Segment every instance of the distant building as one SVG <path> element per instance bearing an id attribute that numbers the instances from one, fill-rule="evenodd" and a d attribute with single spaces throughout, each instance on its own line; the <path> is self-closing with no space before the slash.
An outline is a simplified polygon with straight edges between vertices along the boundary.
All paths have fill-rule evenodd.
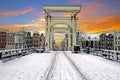
<path id="1" fill-rule="evenodd" d="M 33 47 L 38 48 L 40 48 L 40 38 L 39 31 L 38 33 L 37 31 L 33 33 L 32 42 Z"/>
<path id="2" fill-rule="evenodd" d="M 86 47 L 97 48 L 99 48 L 99 35 L 97 34 L 87 34 L 85 35 L 81 35 L 81 36 L 78 41 L 79 41 L 78 44 L 78 45 L 82 45 L 81 48 L 86 49 Z"/>
<path id="3" fill-rule="evenodd" d="M 0 30 L 0 50 L 1 50 L 6 48 L 6 39 L 7 31 L 5 30 Z"/>
<path id="4" fill-rule="evenodd" d="M 65 34 L 65 41 L 64 39 L 65 43 L 64 41 L 65 49 L 63 49 L 67 51 L 68 49 L 68 34 Z"/>
<path id="5" fill-rule="evenodd" d="M 76 36 L 76 45 L 79 45 L 81 49 L 85 48 L 85 45 L 82 44 L 85 44 L 85 40 L 83 39 L 85 39 L 82 35 L 84 34 L 78 30 L 77 29 Z"/>
<path id="6" fill-rule="evenodd" d="M 68 50 L 68 34 L 65 34 L 65 38 L 62 40 L 61 45 L 61 50 L 66 51 Z"/>
<path id="7" fill-rule="evenodd" d="M 41 33 L 40 38 L 40 49 L 45 49 L 45 35 L 44 37 L 43 33 Z"/>
<path id="8" fill-rule="evenodd" d="M 93 37 L 93 48 L 99 49 L 100 45 L 99 47 L 100 43 L 99 45 L 100 39 L 96 37 Z"/>
<path id="9" fill-rule="evenodd" d="M 65 48 L 66 43 L 65 45 L 65 39 L 63 39 L 61 43 L 60 50 L 66 51 L 65 50 L 66 46 Z"/>
<path id="10" fill-rule="evenodd" d="M 112 34 L 114 38 L 112 39 L 113 41 L 113 50 L 120 51 L 120 30 L 116 30 L 114 31 L 107 31 L 104 33 L 108 34 Z"/>
<path id="11" fill-rule="evenodd" d="M 0 49 L 14 49 L 14 38 L 15 34 L 7 31 L 8 30 L 1 30 L 0 33 Z"/>
<path id="12" fill-rule="evenodd" d="M 81 43 L 83 49 L 87 48 L 86 47 L 86 38 L 84 37 L 82 37 L 79 42 L 80 43 Z M 80 45 L 80 44 L 79 43 L 79 45 Z"/>
<path id="13" fill-rule="evenodd" d="M 41 36 L 40 34 L 39 36 L 39 32 L 34 32 L 32 37 L 30 32 L 22 31 L 24 30 L 13 33 L 9 32 L 6 30 L 1 30 L 0 33 L 0 50 L 9 49 L 15 49 L 13 48 L 18 49 L 29 48 L 33 47 L 38 48 L 45 49 L 45 37 L 42 32 Z"/>
<path id="14" fill-rule="evenodd" d="M 100 49 L 107 49 L 107 37 L 105 33 L 102 33 L 99 38 L 100 38 Z"/>
<path id="15" fill-rule="evenodd" d="M 106 46 L 108 50 L 114 50 L 114 35 L 112 34 L 108 34 L 107 37 L 107 46 Z"/>
<path id="16" fill-rule="evenodd" d="M 112 34 L 108 34 L 102 33 L 100 36 L 100 49 L 103 49 L 114 50 L 114 35 Z"/>
<path id="17" fill-rule="evenodd" d="M 87 39 L 85 41 L 85 48 L 88 47 L 95 48 L 99 48 L 99 38 L 95 37 L 89 37 L 91 36 L 87 37 Z M 83 45 L 84 45 L 84 44 L 83 43 Z"/>
<path id="18" fill-rule="evenodd" d="M 32 46 L 32 37 L 30 32 L 27 32 L 26 41 L 27 48 L 31 48 Z"/>
<path id="19" fill-rule="evenodd" d="M 32 47 L 43 49 L 45 49 L 45 37 L 42 32 L 40 36 L 39 32 L 37 32 L 37 31 L 33 33 L 32 40 Z"/>
<path id="20" fill-rule="evenodd" d="M 14 49 L 14 46 L 15 34 L 10 32 L 7 32 L 6 37 L 6 49 Z"/>
<path id="21" fill-rule="evenodd" d="M 116 31 L 112 32 L 114 36 L 114 50 L 120 51 L 120 31 Z"/>
<path id="22" fill-rule="evenodd" d="M 117 31 L 109 31 L 109 33 L 113 34 L 114 38 L 114 50 L 120 51 L 120 30 L 115 30 Z"/>
<path id="23" fill-rule="evenodd" d="M 27 48 L 26 40 L 27 32 L 23 31 L 17 31 L 19 32 L 15 32 L 15 49 Z"/>

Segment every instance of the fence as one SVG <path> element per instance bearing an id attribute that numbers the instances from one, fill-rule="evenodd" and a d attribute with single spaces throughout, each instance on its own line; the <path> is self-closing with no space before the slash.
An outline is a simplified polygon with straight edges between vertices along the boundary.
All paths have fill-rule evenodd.
<path id="1" fill-rule="evenodd" d="M 120 62 L 120 51 L 109 50 L 99 49 L 92 49 L 91 52 L 94 56 L 95 55 L 103 57 L 108 59 L 113 60 Z"/>
<path id="2" fill-rule="evenodd" d="M 15 49 L 11 50 L 1 50 L 0 53 L 0 59 L 4 62 L 14 59 L 18 57 L 20 57 L 31 53 L 31 51 L 30 50 L 20 49 Z"/>

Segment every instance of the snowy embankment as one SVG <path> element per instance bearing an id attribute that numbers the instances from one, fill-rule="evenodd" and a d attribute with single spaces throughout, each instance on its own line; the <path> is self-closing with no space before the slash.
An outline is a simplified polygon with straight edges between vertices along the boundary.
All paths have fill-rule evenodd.
<path id="1" fill-rule="evenodd" d="M 15 59 L 16 60 L 12 60 L 5 63 L 0 63 L 0 80 L 42 80 L 42 77 L 43 79 L 45 73 L 49 67 L 49 66 L 51 63 L 52 58 L 54 57 L 54 52 L 53 54 L 47 53 L 42 54 L 32 53 L 34 54 L 27 55 L 23 57 Z"/>
<path id="2" fill-rule="evenodd" d="M 120 63 L 113 61 L 107 60 L 103 58 L 91 55 L 83 54 L 71 54 L 71 52 L 69 52 L 68 56 L 73 60 L 78 67 L 80 71 L 86 75 L 86 76 L 90 77 L 90 80 L 120 80 Z"/>

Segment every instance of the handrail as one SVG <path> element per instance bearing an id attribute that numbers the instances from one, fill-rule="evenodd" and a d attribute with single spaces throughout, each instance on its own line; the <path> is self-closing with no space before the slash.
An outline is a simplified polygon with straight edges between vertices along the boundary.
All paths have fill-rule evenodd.
<path id="1" fill-rule="evenodd" d="M 100 56 L 111 60 L 119 61 L 120 63 L 120 51 L 109 50 L 101 49 L 91 49 L 91 53 L 94 55 Z"/>

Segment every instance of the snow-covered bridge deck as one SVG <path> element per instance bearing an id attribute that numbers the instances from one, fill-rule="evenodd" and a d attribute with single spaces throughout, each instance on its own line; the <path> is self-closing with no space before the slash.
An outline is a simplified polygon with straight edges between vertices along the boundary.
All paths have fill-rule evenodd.
<path id="1" fill-rule="evenodd" d="M 34 53 L 29 55 L 24 56 L 20 58 L 18 58 L 14 60 L 9 61 L 5 63 L 0 63 L 0 80 L 84 80 L 80 74 L 80 73 L 88 80 L 120 80 L 120 63 L 113 61 L 108 60 L 103 58 L 92 55 L 82 54 L 71 54 L 71 52 L 65 52 L 65 54 L 70 58 L 68 59 L 64 54 L 64 52 L 60 51 L 57 52 L 54 52 L 41 54 Z M 56 53 L 58 54 L 55 56 Z M 54 54 L 51 54 L 52 53 Z"/>

